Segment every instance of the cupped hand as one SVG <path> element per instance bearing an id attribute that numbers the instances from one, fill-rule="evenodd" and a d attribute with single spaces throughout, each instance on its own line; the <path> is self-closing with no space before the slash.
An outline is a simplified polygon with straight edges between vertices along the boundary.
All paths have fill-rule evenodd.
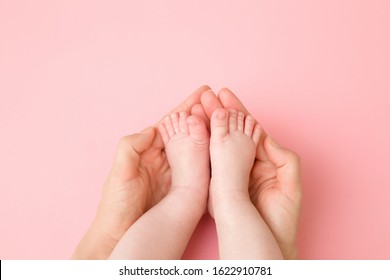
<path id="1" fill-rule="evenodd" d="M 73 259 L 104 259 L 108 257 L 119 240 L 133 223 L 144 213 L 160 201 L 168 193 L 171 183 L 171 173 L 165 152 L 163 142 L 155 127 L 150 127 L 139 133 L 123 137 L 119 142 L 113 166 L 103 188 L 102 198 L 94 221 L 76 249 Z M 180 105 L 168 113 L 177 112 L 198 113 L 204 118 L 201 111 L 200 98 L 202 93 L 210 89 L 208 86 L 201 86 Z"/>
<path id="2" fill-rule="evenodd" d="M 249 193 L 252 201 L 272 232 L 280 247 L 286 259 L 293 259 L 297 258 L 297 234 L 302 194 L 300 176 L 300 170 L 299 157 L 293 152 L 281 147 L 267 135 L 263 129 L 262 130 L 260 141 L 257 147 L 255 162 L 251 172 L 249 188 Z M 212 113 L 218 108 L 233 108 L 243 112 L 247 115 L 250 114 L 238 98 L 229 89 L 223 89 L 219 92 L 218 97 L 210 91 L 202 93 L 201 99 L 205 114 L 210 118 Z"/>
<path id="3" fill-rule="evenodd" d="M 285 259 L 295 259 L 298 257 L 297 240 L 297 234 L 302 194 L 300 172 L 300 160 L 297 154 L 287 149 L 282 147 L 268 136 L 263 143 L 264 148 L 268 159 L 256 158 L 251 174 L 249 189 L 250 196 L 252 201 L 273 233 L 284 255 Z"/>

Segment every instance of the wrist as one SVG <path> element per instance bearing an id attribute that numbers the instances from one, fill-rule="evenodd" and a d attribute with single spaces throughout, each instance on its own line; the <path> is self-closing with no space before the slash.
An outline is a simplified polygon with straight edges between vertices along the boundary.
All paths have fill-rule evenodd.
<path id="1" fill-rule="evenodd" d="M 298 260 L 299 258 L 298 252 L 298 248 L 296 244 L 288 246 L 288 248 L 283 248 L 283 246 L 280 246 L 284 257 L 287 260 Z"/>
<path id="2" fill-rule="evenodd" d="M 98 220 L 95 220 L 87 231 L 77 247 L 73 255 L 72 254 L 72 259 L 107 259 L 112 252 L 118 241 L 113 238 L 103 230 Z"/>
<path id="3" fill-rule="evenodd" d="M 247 190 L 243 190 L 227 189 L 228 190 L 221 191 L 217 190 L 213 191 L 210 192 L 210 198 L 208 199 L 211 199 L 212 203 L 216 208 L 230 205 L 240 203 L 238 204 L 245 203 L 249 203 L 251 202 L 249 194 Z"/>

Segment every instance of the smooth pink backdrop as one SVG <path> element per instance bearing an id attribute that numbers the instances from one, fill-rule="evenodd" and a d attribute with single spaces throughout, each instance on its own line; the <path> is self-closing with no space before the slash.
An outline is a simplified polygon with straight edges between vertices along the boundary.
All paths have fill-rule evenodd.
<path id="1" fill-rule="evenodd" d="M 68 259 L 93 218 L 99 199 L 103 182 L 111 164 L 117 140 L 124 135 L 134 133 L 155 122 L 199 86 L 206 83 L 216 90 L 224 86 L 231 88 L 272 136 L 301 156 L 304 196 L 299 242 L 301 259 L 390 259 L 390 218 L 390 2 L 385 0 L 361 1 L 261 1 L 257 0 L 233 1 L 43 1 L 0 0 L 0 259 Z M 201 222 L 184 257 L 205 259 L 218 257 L 214 222 L 206 216 Z"/>

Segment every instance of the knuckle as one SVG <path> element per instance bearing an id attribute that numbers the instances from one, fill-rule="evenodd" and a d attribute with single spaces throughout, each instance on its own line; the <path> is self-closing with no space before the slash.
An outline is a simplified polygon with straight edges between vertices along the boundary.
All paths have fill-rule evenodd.
<path id="1" fill-rule="evenodd" d="M 297 163 L 295 164 L 300 165 L 301 159 L 299 155 L 293 151 L 289 150 L 288 151 L 288 156 L 292 162 Z"/>
<path id="2" fill-rule="evenodd" d="M 123 137 L 119 139 L 117 146 L 117 149 L 122 151 L 124 150 L 128 150 L 131 145 L 132 140 L 132 136 L 134 135 L 126 135 L 128 136 L 123 136 Z"/>

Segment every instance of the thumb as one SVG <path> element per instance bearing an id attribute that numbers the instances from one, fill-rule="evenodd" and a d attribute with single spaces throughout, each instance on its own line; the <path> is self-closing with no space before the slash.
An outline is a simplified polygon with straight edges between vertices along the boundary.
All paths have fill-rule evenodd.
<path id="1" fill-rule="evenodd" d="M 283 192 L 290 194 L 294 194 L 301 191 L 300 159 L 297 154 L 287 149 L 282 147 L 274 140 L 269 136 L 265 140 L 264 146 L 269 159 L 275 166 L 277 170 L 277 178 L 280 184 L 280 187 Z"/>
<path id="2" fill-rule="evenodd" d="M 147 128 L 140 132 L 140 133 L 129 136 L 129 143 L 134 151 L 138 154 L 142 153 L 143 152 L 148 149 L 151 145 L 155 135 L 155 128 L 151 126 Z"/>
<path id="3" fill-rule="evenodd" d="M 140 154 L 148 149 L 151 145 L 155 135 L 155 127 L 149 127 L 137 134 L 129 135 L 124 137 L 119 141 L 116 153 L 114 164 L 112 168 L 112 175 L 119 178 L 124 181 L 129 179 L 137 175 L 137 172 L 140 158 Z"/>

